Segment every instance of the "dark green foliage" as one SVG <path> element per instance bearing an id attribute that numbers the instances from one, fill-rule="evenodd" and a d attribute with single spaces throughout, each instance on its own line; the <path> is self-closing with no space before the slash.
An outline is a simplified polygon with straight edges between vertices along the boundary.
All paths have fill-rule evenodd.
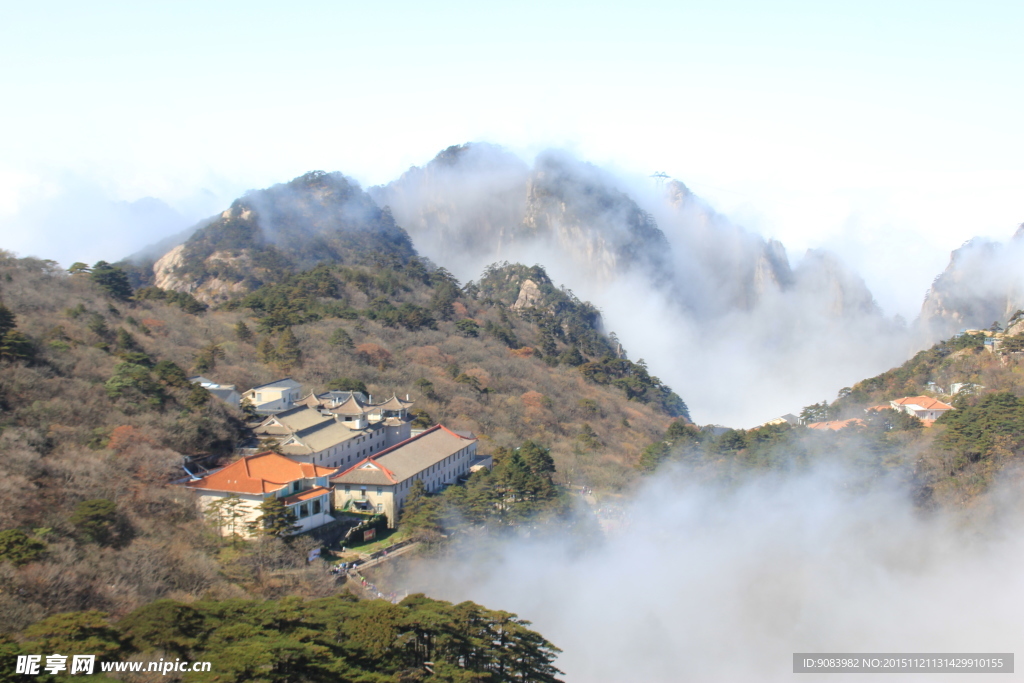
<path id="1" fill-rule="evenodd" d="M 349 391 L 362 392 L 364 395 L 369 393 L 364 381 L 346 377 L 342 377 L 331 380 L 327 385 L 328 390 L 337 391 Z"/>
<path id="2" fill-rule="evenodd" d="M 264 500 L 259 506 L 260 514 L 252 524 L 252 530 L 259 534 L 281 538 L 288 537 L 298 530 L 297 519 L 294 512 L 284 504 L 280 498 L 273 496 Z"/>
<path id="3" fill-rule="evenodd" d="M 426 429 L 434 425 L 434 421 L 430 415 L 425 410 L 419 409 L 413 409 L 410 414 L 413 419 L 411 425 L 413 429 Z"/>
<path id="4" fill-rule="evenodd" d="M 0 300 L 0 338 L 8 332 L 16 328 L 16 315 Z"/>
<path id="5" fill-rule="evenodd" d="M 189 293 L 161 289 L 157 287 L 150 286 L 139 289 L 135 293 L 134 298 L 139 301 L 152 300 L 162 301 L 177 306 L 187 313 L 195 315 L 203 313 L 208 309 L 207 305 L 201 302 Z"/>
<path id="6" fill-rule="evenodd" d="M 559 363 L 573 367 L 578 367 L 586 362 L 586 360 L 575 346 L 570 346 L 558 356 Z"/>
<path id="7" fill-rule="evenodd" d="M 510 683 L 558 683 L 560 671 L 552 665 L 559 650 L 512 613 L 489 610 L 469 601 L 455 605 L 414 593 L 395 606 L 383 600 L 357 601 L 347 596 L 304 601 L 300 599 L 205 601 L 189 605 L 164 599 L 135 610 L 112 627 L 101 612 L 72 612 L 52 617 L 25 631 L 22 649 L 9 640 L 0 642 L 0 663 L 23 652 L 96 653 L 99 660 L 127 659 L 136 652 L 153 661 L 159 656 L 211 662 L 211 672 L 188 675 L 187 680 L 228 683 L 273 682 L 324 682 L 446 681 Z"/>
<path id="8" fill-rule="evenodd" d="M 240 320 L 235 327 L 235 334 L 237 339 L 242 342 L 249 343 L 253 340 L 254 336 L 250 328 L 244 323 L 246 322 Z"/>
<path id="9" fill-rule="evenodd" d="M 17 330 L 11 330 L 0 336 L 0 359 L 15 361 L 33 361 L 36 356 L 35 346 L 29 338 Z"/>
<path id="10" fill-rule="evenodd" d="M 599 361 L 585 363 L 580 366 L 580 371 L 587 380 L 598 384 L 615 386 L 623 390 L 628 399 L 656 405 L 667 415 L 675 417 L 689 417 L 688 410 L 684 402 L 656 377 L 650 375 L 642 361 L 634 363 L 626 359 L 606 357 Z"/>
<path id="11" fill-rule="evenodd" d="M 84 612 L 70 612 L 53 615 L 29 627 L 23 634 L 27 641 L 24 645 L 26 651 L 47 655 L 55 653 L 67 654 L 84 653 L 97 655 L 97 660 L 104 660 L 120 651 L 123 646 L 118 630 L 111 626 L 106 613 L 93 610 Z"/>
<path id="12" fill-rule="evenodd" d="M 415 385 L 422 393 L 424 397 L 430 400 L 440 400 L 437 394 L 433 383 L 425 378 L 420 378 L 416 380 Z"/>
<path id="13" fill-rule="evenodd" d="M 68 520 L 84 540 L 104 545 L 110 544 L 114 536 L 117 523 L 117 505 L 109 499 L 91 499 L 79 503 Z"/>
<path id="14" fill-rule="evenodd" d="M 108 295 L 117 300 L 126 301 L 132 297 L 132 288 L 127 276 L 123 270 L 104 261 L 99 261 L 93 267 L 89 276 L 92 281 L 103 289 Z"/>
<path id="15" fill-rule="evenodd" d="M 45 544 L 17 529 L 11 529 L 0 532 L 0 562 L 9 562 L 16 566 L 18 566 L 32 562 L 42 557 L 46 550 Z"/>
<path id="16" fill-rule="evenodd" d="M 260 338 L 256 348 L 257 359 L 263 364 L 272 364 L 276 359 L 276 351 L 274 343 L 270 337 L 265 336 Z"/>
<path id="17" fill-rule="evenodd" d="M 227 305 L 228 309 L 248 308 L 258 320 L 258 326 L 261 332 L 277 332 L 291 326 L 307 323 L 330 317 L 342 317 L 337 314 L 347 308 L 336 300 L 343 294 L 340 284 L 329 266 L 320 266 L 306 272 L 287 276 L 279 283 L 264 285 L 246 296 Z"/>
<path id="18" fill-rule="evenodd" d="M 196 410 L 206 405 L 210 401 L 211 395 L 209 391 L 199 383 L 193 383 L 189 392 L 184 401 L 186 407 Z"/>
<path id="19" fill-rule="evenodd" d="M 1002 442 L 1015 450 L 1024 445 L 1024 402 L 1008 391 L 984 395 L 976 405 L 957 410 L 949 411 L 939 419 L 939 423 L 946 425 L 946 430 L 938 439 L 939 446 L 958 455 L 966 461 L 975 462 L 991 454 L 997 443 Z"/>
<path id="20" fill-rule="evenodd" d="M 415 536 L 433 536 L 438 535 L 442 532 L 441 521 L 442 509 L 439 499 L 428 494 L 422 480 L 417 479 L 413 483 L 403 505 L 400 520 L 401 527 L 409 531 Z"/>
<path id="21" fill-rule="evenodd" d="M 170 600 L 159 600 L 136 610 L 118 623 L 118 628 L 132 648 L 139 651 L 159 650 L 184 658 L 198 644 L 205 626 L 203 613 L 190 606 Z"/>
<path id="22" fill-rule="evenodd" d="M 485 331 L 490 335 L 503 343 L 511 349 L 517 349 L 520 345 L 514 331 L 510 325 L 504 325 L 496 323 L 491 320 L 487 320 L 484 327 Z"/>
<path id="23" fill-rule="evenodd" d="M 341 327 L 337 327 L 331 335 L 328 342 L 333 346 L 344 349 L 350 349 L 354 348 L 354 341 L 347 331 Z"/>
<path id="24" fill-rule="evenodd" d="M 464 318 L 456 322 L 455 326 L 458 333 L 466 337 L 478 337 L 480 326 L 476 321 L 468 318 Z"/>
<path id="25" fill-rule="evenodd" d="M 189 384 L 187 375 L 174 361 L 163 360 L 158 362 L 153 366 L 152 373 L 159 381 L 169 386 L 180 388 L 187 387 Z"/>
<path id="26" fill-rule="evenodd" d="M 294 334 L 290 328 L 286 328 L 280 335 L 275 351 L 275 361 L 281 369 L 287 371 L 302 364 L 302 354 Z"/>
<path id="27" fill-rule="evenodd" d="M 404 303 L 396 307 L 385 297 L 381 296 L 371 301 L 365 312 L 366 317 L 371 320 L 375 320 L 388 327 L 396 327 L 400 325 L 411 331 L 423 328 L 436 329 L 436 323 L 427 309 L 410 303 Z"/>
<path id="28" fill-rule="evenodd" d="M 154 380 L 148 368 L 142 365 L 126 362 L 120 362 L 115 367 L 113 376 L 106 382 L 105 387 L 108 395 L 114 399 L 124 399 L 139 406 L 160 407 L 166 399 L 166 395 L 159 383 Z"/>
<path id="29" fill-rule="evenodd" d="M 830 414 L 828 401 L 823 401 L 820 403 L 812 404 L 803 408 L 799 416 L 802 424 L 808 424 L 817 422 L 828 421 Z"/>
<path id="30" fill-rule="evenodd" d="M 955 352 L 967 349 L 978 352 L 984 349 L 984 342 L 987 337 L 983 334 L 963 334 L 935 344 L 929 349 L 917 353 L 911 360 L 896 368 L 856 384 L 849 395 L 840 400 L 840 404 L 862 402 L 870 399 L 870 395 L 897 396 L 917 392 L 924 388 L 942 362 Z"/>

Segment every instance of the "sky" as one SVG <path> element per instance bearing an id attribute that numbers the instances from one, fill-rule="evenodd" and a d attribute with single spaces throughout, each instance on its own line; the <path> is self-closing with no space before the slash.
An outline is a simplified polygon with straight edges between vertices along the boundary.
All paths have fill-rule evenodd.
<path id="1" fill-rule="evenodd" d="M 1018 124 L 1024 101 L 1019 74 L 1024 48 L 1018 37 L 1024 5 L 1004 2 L 731 2 L 389 3 L 309 2 L 288 6 L 256 2 L 99 2 L 4 2 L 0 36 L 0 127 L 0 248 L 62 262 L 114 260 L 219 211 L 245 190 L 284 181 L 312 169 L 339 170 L 367 185 L 384 183 L 450 145 L 474 140 L 502 144 L 527 158 L 547 147 L 562 147 L 588 160 L 638 177 L 661 171 L 681 180 L 723 213 L 749 229 L 783 241 L 794 259 L 810 247 L 831 247 L 863 274 L 885 311 L 913 318 L 932 278 L 945 266 L 950 251 L 977 234 L 1005 240 L 1024 218 L 1024 129 Z"/>

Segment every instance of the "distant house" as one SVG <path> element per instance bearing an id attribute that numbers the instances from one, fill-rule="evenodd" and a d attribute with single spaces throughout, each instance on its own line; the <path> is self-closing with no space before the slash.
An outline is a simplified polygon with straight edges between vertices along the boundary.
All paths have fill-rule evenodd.
<path id="1" fill-rule="evenodd" d="M 788 424 L 792 426 L 796 426 L 800 424 L 800 421 L 798 417 L 792 414 L 787 414 L 767 421 L 758 426 L 763 427 L 777 425 Z"/>
<path id="2" fill-rule="evenodd" d="M 865 426 L 865 422 L 859 418 L 852 418 L 844 420 L 827 421 L 811 423 L 806 426 L 810 429 L 838 431 L 845 428 L 854 426 L 861 427 Z"/>
<path id="3" fill-rule="evenodd" d="M 968 393 L 973 393 L 985 388 L 984 386 L 974 383 L 966 382 L 964 383 L 952 383 L 950 387 L 950 394 L 954 396 L 958 394 L 962 391 L 966 391 Z"/>
<path id="4" fill-rule="evenodd" d="M 301 384 L 290 378 L 285 378 L 250 389 L 243 394 L 242 398 L 248 400 L 254 407 L 256 412 L 260 414 L 275 414 L 292 408 L 299 399 L 301 391 Z"/>
<path id="5" fill-rule="evenodd" d="M 930 397 L 922 396 L 898 398 L 890 402 L 890 408 L 892 408 L 915 416 L 922 420 L 933 421 L 950 410 L 954 410 L 953 406 L 947 404 Z"/>
<path id="6" fill-rule="evenodd" d="M 334 487 L 334 504 L 337 509 L 350 507 L 387 514 L 390 526 L 394 527 L 413 483 L 418 480 L 422 481 L 429 492 L 436 492 L 472 471 L 476 467 L 489 465 L 489 460 L 476 457 L 477 440 L 473 435 L 454 432 L 440 425 L 436 425 L 422 433 L 363 460 L 329 478 Z"/>
<path id="7" fill-rule="evenodd" d="M 247 525 L 255 522 L 261 514 L 260 505 L 264 500 L 276 496 L 295 513 L 300 532 L 321 526 L 334 520 L 330 513 L 331 502 L 328 477 L 337 470 L 297 462 L 272 452 L 266 452 L 242 458 L 199 479 L 186 483 L 186 487 L 196 492 L 202 509 L 208 513 L 211 505 L 232 495 L 242 500 L 240 509 L 243 513 L 234 530 L 243 535 L 251 535 Z"/>
<path id="8" fill-rule="evenodd" d="M 234 385 L 226 385 L 220 384 L 202 376 L 189 377 L 189 381 L 195 384 L 199 384 L 208 390 L 210 394 L 234 407 L 240 406 L 241 396 Z"/>

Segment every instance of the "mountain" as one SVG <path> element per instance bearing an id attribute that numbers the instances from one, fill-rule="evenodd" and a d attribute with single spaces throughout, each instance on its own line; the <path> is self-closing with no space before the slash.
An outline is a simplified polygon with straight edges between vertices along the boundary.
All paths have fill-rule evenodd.
<path id="1" fill-rule="evenodd" d="M 603 329 L 617 331 L 623 344 L 651 362 L 668 383 L 703 397 L 701 421 L 756 423 L 772 417 L 770 403 L 783 390 L 805 403 L 897 361 L 908 352 L 908 332 L 882 315 L 863 281 L 835 255 L 815 249 L 792 261 L 783 244 L 747 231 L 714 210 L 677 180 L 660 187 L 622 177 L 559 151 L 544 152 L 528 163 L 498 146 L 473 143 L 448 147 L 422 167 L 413 167 L 389 184 L 364 190 L 340 173 L 313 172 L 284 184 L 248 193 L 220 215 L 201 224 L 185 242 L 168 250 L 154 263 L 121 263 L 135 286 L 149 285 L 190 295 L 207 304 L 226 303 L 322 263 L 402 265 L 418 252 L 464 281 L 474 281 L 491 264 L 504 261 L 542 266 L 549 276 L 601 309 Z M 797 365 L 817 369 L 795 378 L 789 369 Z M 742 400 L 736 400 L 736 386 L 744 386 Z"/>
<path id="2" fill-rule="evenodd" d="M 281 279 L 286 275 L 310 269 L 322 262 L 356 264 L 371 260 L 404 263 L 415 253 L 408 235 L 396 225 L 389 211 L 380 209 L 359 186 L 339 173 L 326 173 L 317 171 L 267 189 L 248 193 L 220 215 L 195 230 L 187 240 L 163 254 L 153 265 L 153 284 L 162 289 L 186 292 L 207 303 L 221 302 Z"/>
<path id="3" fill-rule="evenodd" d="M 935 280 L 926 295 L 920 314 L 920 325 L 927 336 L 932 339 L 942 338 L 963 329 L 987 329 L 994 321 L 1002 323 L 1011 318 L 1017 310 L 1024 308 L 1024 223 L 1007 243 L 1002 243 L 980 238 L 973 239 L 951 253 L 950 264 Z"/>

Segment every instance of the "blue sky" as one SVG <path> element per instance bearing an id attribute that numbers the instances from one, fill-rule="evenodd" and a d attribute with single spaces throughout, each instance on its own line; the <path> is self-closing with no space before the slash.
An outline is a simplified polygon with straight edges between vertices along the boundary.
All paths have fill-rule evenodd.
<path id="1" fill-rule="evenodd" d="M 945 264 L 949 251 L 974 234 L 1005 238 L 1024 220 L 1023 47 L 1024 3 L 818 2 L 418 3 L 101 2 L 4 3 L 0 35 L 0 126 L 0 248 L 67 261 L 115 258 L 219 209 L 245 189 L 276 183 L 312 169 L 340 170 L 366 184 L 385 182 L 451 144 L 487 139 L 528 155 L 548 146 L 566 147 L 589 160 L 641 175 L 664 169 L 750 229 L 784 240 L 794 258 L 813 245 L 834 248 L 863 272 L 884 307 L 912 316 L 930 280 Z M 167 207 L 132 205 L 143 197 L 158 197 Z"/>

